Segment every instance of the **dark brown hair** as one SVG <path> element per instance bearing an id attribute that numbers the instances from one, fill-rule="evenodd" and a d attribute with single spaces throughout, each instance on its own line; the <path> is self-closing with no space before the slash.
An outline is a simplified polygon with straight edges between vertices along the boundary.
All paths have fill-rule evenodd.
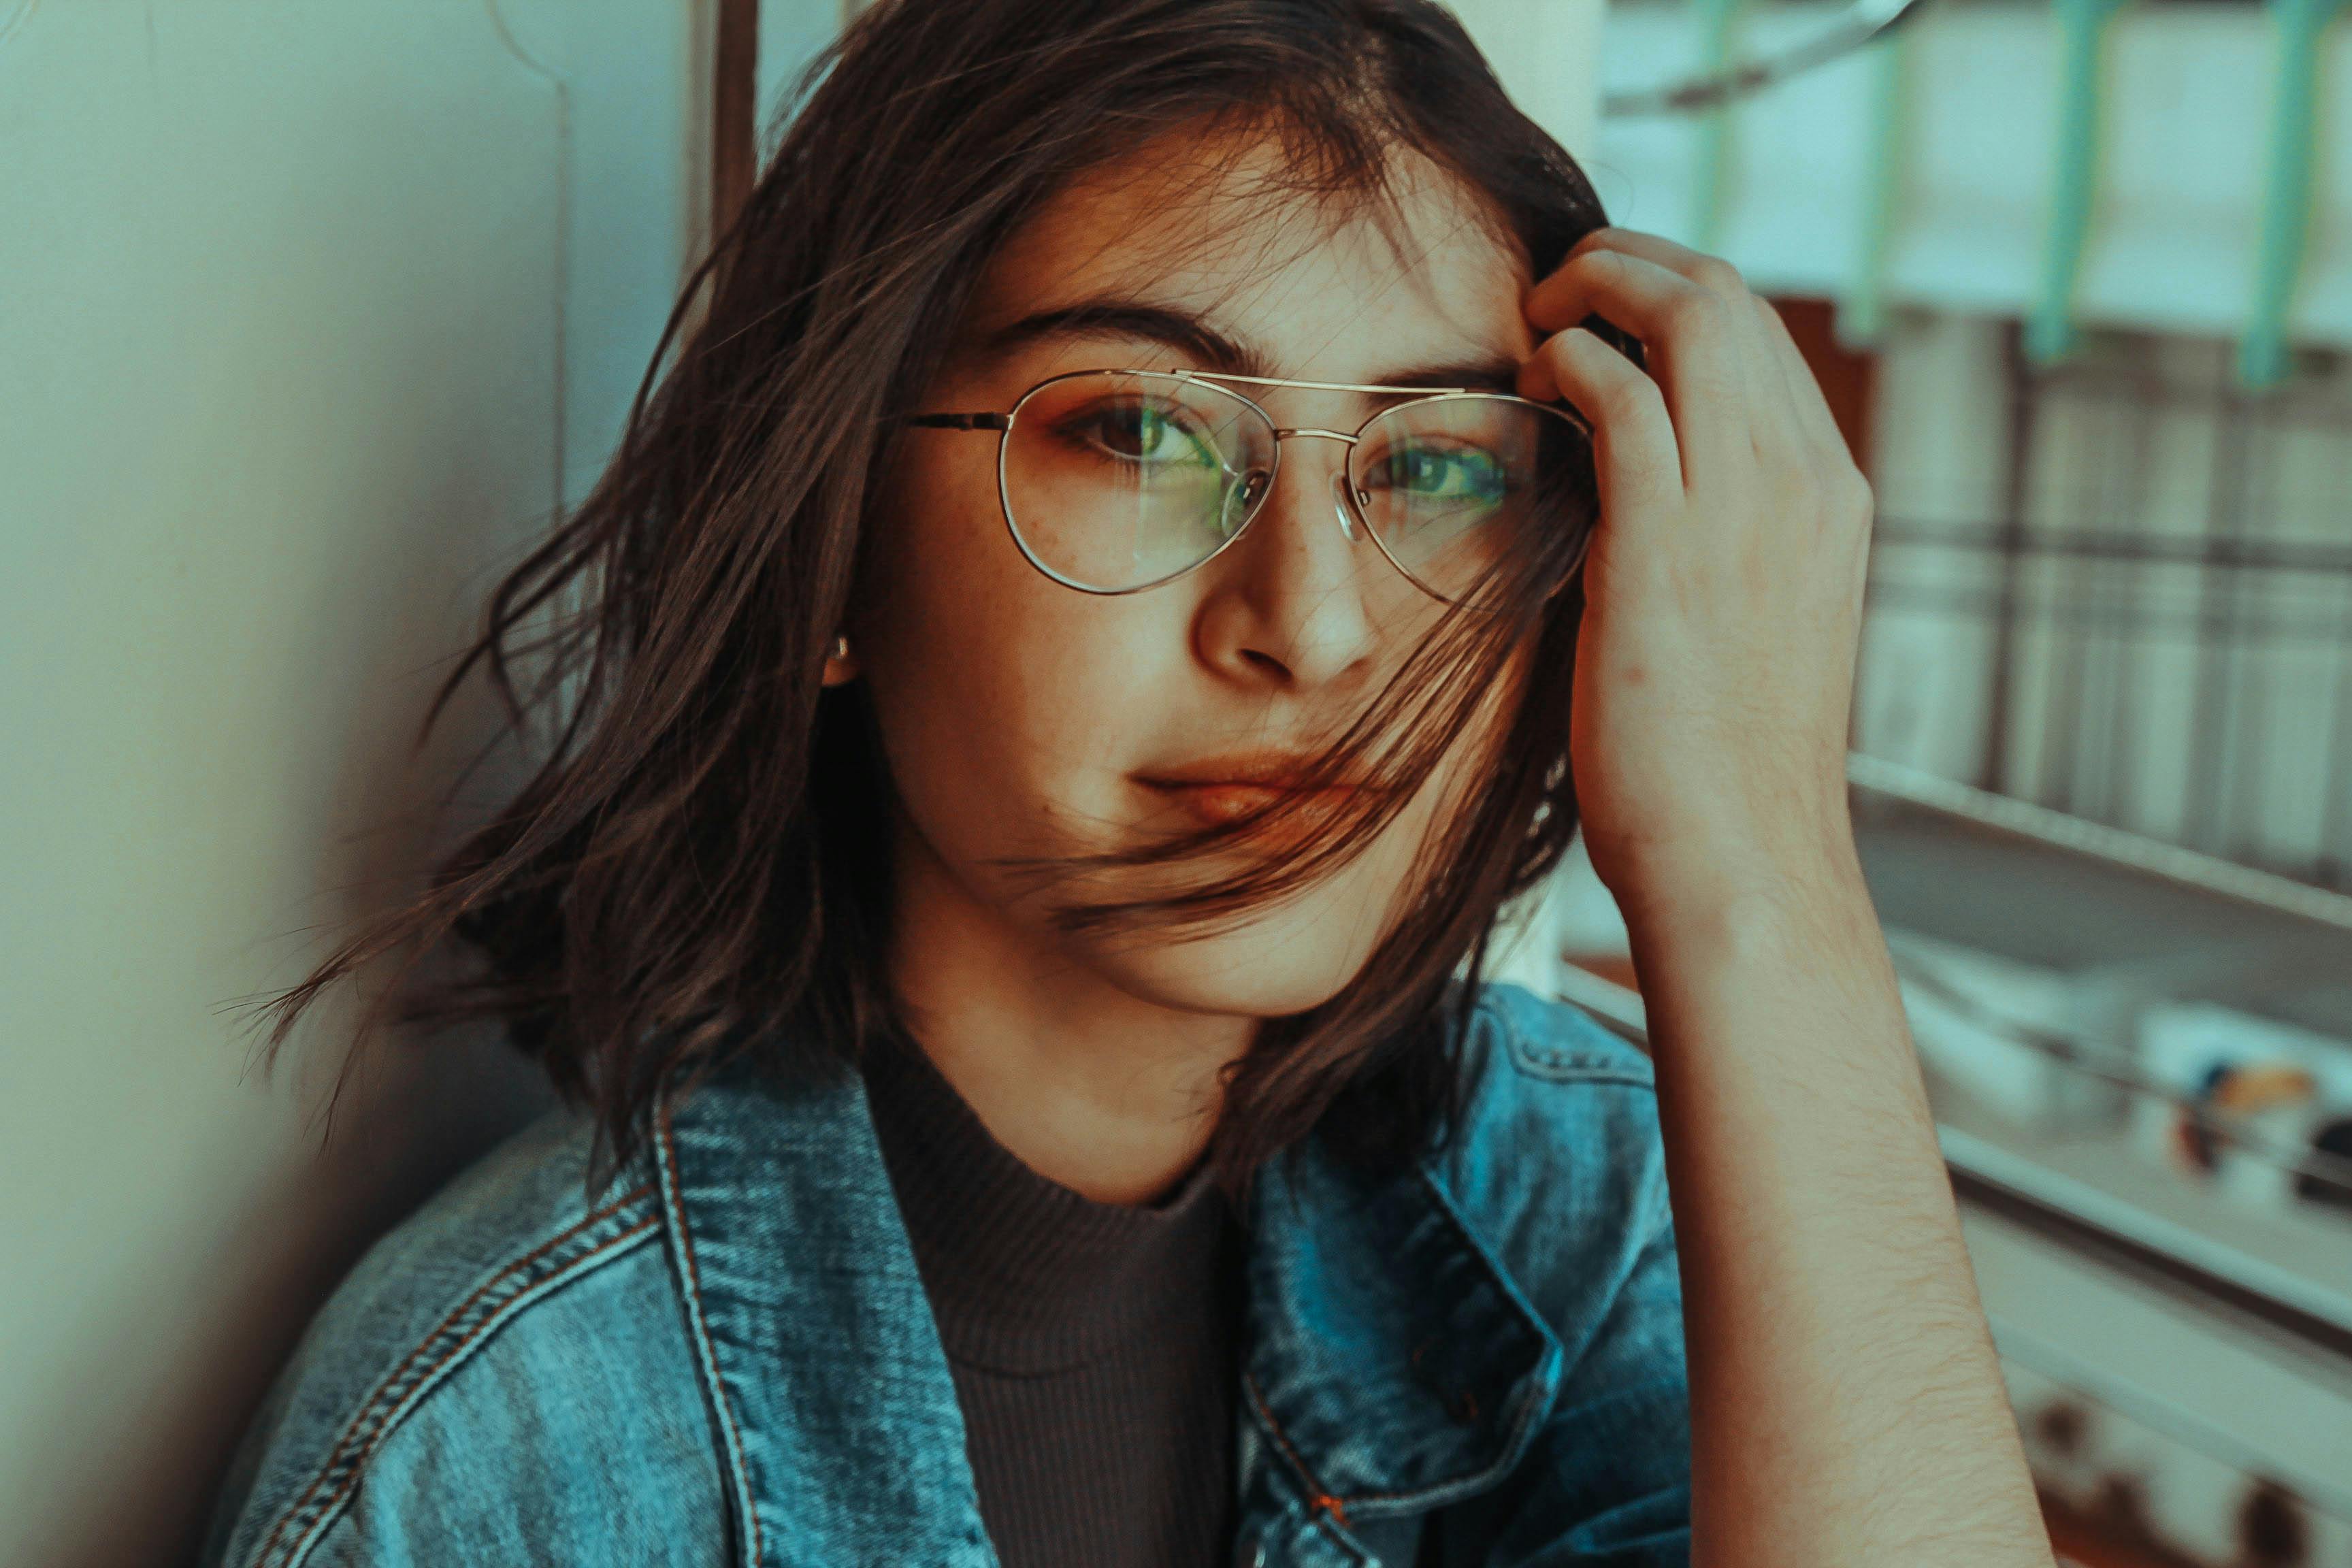
<path id="1" fill-rule="evenodd" d="M 443 689 L 435 714 L 470 671 L 485 671 L 520 735 L 542 716 L 553 732 L 529 783 L 438 868 L 415 900 L 347 942 L 276 1002 L 275 1046 L 320 991 L 389 953 L 411 963 L 457 934 L 479 962 L 457 982 L 400 993 L 404 1017 L 498 1017 L 568 1096 L 593 1105 L 614 1152 L 626 1156 L 663 1082 L 745 1053 L 854 1052 L 894 1018 L 887 981 L 889 795 L 861 684 L 820 688 L 825 647 L 870 580 L 877 480 L 991 255 L 1056 189 L 1163 133 L 1241 129 L 1282 149 L 1288 193 L 1370 208 L 1383 200 L 1401 154 L 1429 160 L 1475 192 L 1541 274 L 1603 216 L 1570 156 L 1512 106 L 1458 23 L 1427 0 L 883 0 L 805 77 L 778 147 L 740 216 L 687 289 L 611 466 L 583 506 L 495 590 L 482 634 Z M 1213 1155 L 1230 1185 L 1319 1121 L 1365 1158 L 1397 1158 L 1445 1134 L 1454 1105 L 1443 1022 L 1471 993 L 1449 982 L 1479 963 L 1497 910 L 1554 865 L 1576 822 L 1566 762 L 1570 668 L 1580 600 L 1574 585 L 1454 613 L 1330 755 L 1410 785 L 1474 722 L 1480 695 L 1508 672 L 1513 691 L 1473 797 L 1424 846 L 1405 908 L 1359 978 L 1310 1014 L 1268 1021 L 1229 1079 Z M 1351 854 L 1391 816 L 1400 790 L 1302 850 L 1162 899 L 1064 910 L 1067 923 L 1214 923 Z M 1234 836 L 1221 832 L 1086 858 L 1090 866 L 1180 859 Z M 1594 509 L 1589 468 L 1564 479 L 1562 557 Z"/>

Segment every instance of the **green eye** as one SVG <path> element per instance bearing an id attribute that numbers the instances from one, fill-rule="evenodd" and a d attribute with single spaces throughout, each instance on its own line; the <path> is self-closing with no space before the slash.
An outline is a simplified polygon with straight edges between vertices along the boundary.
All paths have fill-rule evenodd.
<path id="1" fill-rule="evenodd" d="M 1129 400 L 1095 406 L 1065 425 L 1079 444 L 1115 459 L 1144 468 L 1163 469 L 1177 466 L 1216 467 L 1216 455 L 1205 437 L 1181 409 L 1168 408 L 1139 401 Z"/>
<path id="2" fill-rule="evenodd" d="M 1395 446 L 1380 458 L 1367 477 L 1374 486 L 1412 500 L 1500 505 L 1509 491 L 1507 468 L 1492 453 L 1475 447 L 1445 447 L 1418 443 Z"/>

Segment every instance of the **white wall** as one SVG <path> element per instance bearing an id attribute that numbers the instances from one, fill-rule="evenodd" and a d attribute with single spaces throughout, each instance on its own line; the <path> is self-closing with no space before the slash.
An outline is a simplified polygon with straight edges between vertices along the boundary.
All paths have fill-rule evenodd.
<path id="1" fill-rule="evenodd" d="M 488 1042 L 391 1047 L 365 1060 L 325 1124 L 342 1041 L 329 1016 L 274 1077 L 255 1072 L 240 1003 L 299 978 L 327 936 L 381 903 L 450 831 L 432 808 L 488 723 L 477 700 L 419 757 L 406 747 L 442 661 L 465 638 L 495 572 L 591 480 L 609 447 L 701 228 L 709 0 L 0 0 L 0 1563 L 59 1568 L 170 1561 L 185 1551 L 234 1433 L 308 1314 L 363 1243 L 537 1102 L 530 1074 Z M 1596 31 L 1599 0 L 1555 0 L 1580 31 L 1539 34 L 1549 54 L 1528 55 L 1508 0 L 1464 0 L 1489 47 L 1549 81 L 1590 73 L 1566 40 Z M 828 36 L 835 0 L 769 0 L 761 76 L 771 85 Z M 1538 115 L 1571 128 L 1590 107 L 1553 87 Z"/>
<path id="2" fill-rule="evenodd" d="M 857 0 L 761 0 L 758 34 L 759 48 L 755 89 L 761 130 L 760 146 L 763 154 L 773 150 L 776 118 L 785 96 L 796 84 L 802 72 L 837 34 L 843 22 L 860 7 Z"/>
<path id="3" fill-rule="evenodd" d="M 170 1561 L 188 1537 L 227 1440 L 299 1323 L 360 1244 L 530 1103 L 526 1077 L 479 1044 L 427 1056 L 396 1047 L 359 1075 L 321 1151 L 319 1112 L 340 1053 L 331 1029 L 273 1079 L 251 1073 L 236 1002 L 298 977 L 318 942 L 415 869 L 434 833 L 430 807 L 485 719 L 478 702 L 420 759 L 405 748 L 438 666 L 472 623 L 485 583 L 607 450 L 680 275 L 701 189 L 703 7 L 693 0 L 0 0 L 0 1563 L 71 1565 Z"/>

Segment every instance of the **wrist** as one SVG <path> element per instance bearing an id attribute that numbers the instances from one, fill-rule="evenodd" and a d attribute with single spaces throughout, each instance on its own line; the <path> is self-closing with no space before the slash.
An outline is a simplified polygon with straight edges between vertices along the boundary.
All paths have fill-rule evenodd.
<path id="1" fill-rule="evenodd" d="M 1770 830 L 1686 832 L 1637 844 L 1590 844 L 1595 866 L 1637 933 L 1644 924 L 1672 924 L 1709 914 L 1818 909 L 1869 901 L 1851 823 L 1841 800 L 1837 814 L 1822 814 L 1810 822 L 1786 822 Z"/>
<path id="2" fill-rule="evenodd" d="M 1655 863 L 1621 904 L 1626 919 L 1632 958 L 1650 1014 L 1654 1051 L 1688 1066 L 1680 1046 L 1693 1039 L 1804 1040 L 1805 1058 L 1819 1068 L 1836 1058 L 1849 1070 L 1892 1065 L 1907 1095 L 1916 1093 L 1916 1069 L 1883 931 L 1849 834 L 1841 840 L 1812 841 L 1803 854 L 1690 857 L 1670 868 Z M 1734 1057 L 1758 1062 L 1783 1054 L 1761 1043 L 1754 1048 L 1706 1052 L 1716 1068 L 1727 1069 Z M 1804 1029 L 1777 1032 L 1764 1021 L 1781 1014 L 1804 1017 Z M 1693 1017 L 1744 1020 L 1739 1026 L 1689 1028 Z M 1825 1047 L 1824 1033 L 1843 1044 Z"/>
<path id="3" fill-rule="evenodd" d="M 1646 992 L 1654 984 L 1676 985 L 1698 977 L 1746 984 L 1767 975 L 1774 982 L 1843 969 L 1854 956 L 1884 943 L 1866 887 L 1858 876 L 1824 872 L 1769 876 L 1759 871 L 1660 883 L 1634 901 L 1623 904 L 1632 958 Z"/>

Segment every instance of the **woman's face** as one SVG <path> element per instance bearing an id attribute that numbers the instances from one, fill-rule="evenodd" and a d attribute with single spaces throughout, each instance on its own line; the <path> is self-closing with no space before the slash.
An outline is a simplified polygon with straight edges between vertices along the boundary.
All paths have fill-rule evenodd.
<path id="1" fill-rule="evenodd" d="M 1187 1011 L 1265 1017 L 1299 1012 L 1327 1000 L 1354 976 L 1391 922 L 1433 818 L 1460 798 L 1480 745 L 1466 738 L 1365 852 L 1301 890 L 1209 934 L 1117 931 L 1066 936 L 1050 923 L 1053 903 L 1163 892 L 1234 865 L 1213 858 L 1043 887 L 1008 863 L 1125 847 L 1243 812 L 1268 798 L 1260 780 L 1300 768 L 1370 703 L 1441 612 L 1365 538 L 1342 531 L 1331 482 L 1346 449 L 1335 441 L 1288 439 L 1265 509 L 1233 546 L 1183 577 L 1119 597 L 1084 594 L 1051 580 L 1023 557 L 1000 510 L 993 432 L 911 430 L 883 504 L 878 572 L 851 628 L 901 802 L 898 898 L 952 901 L 961 921 L 997 924 L 1059 963 L 1076 963 L 1136 998 Z M 1225 371 L 1339 384 L 1489 384 L 1505 391 L 1533 341 L 1520 312 L 1528 264 L 1465 190 L 1427 165 L 1402 184 L 1401 221 L 1335 218 L 1307 201 L 1267 192 L 1272 154 L 1156 145 L 1051 201 L 992 260 L 925 412 L 1004 411 L 1043 378 L 1087 368 Z M 1320 390 L 1244 388 L 1283 426 L 1352 430 L 1384 400 Z"/>

